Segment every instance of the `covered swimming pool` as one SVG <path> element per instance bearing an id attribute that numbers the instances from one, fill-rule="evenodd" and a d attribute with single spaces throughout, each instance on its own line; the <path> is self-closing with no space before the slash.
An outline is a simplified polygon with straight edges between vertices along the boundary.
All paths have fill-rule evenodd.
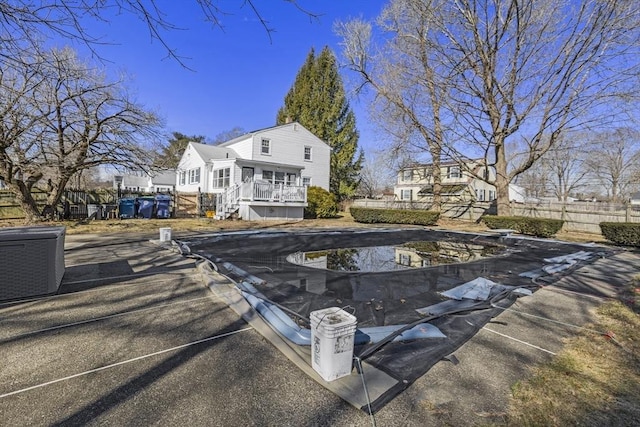
<path id="1" fill-rule="evenodd" d="M 512 236 L 486 235 L 414 228 L 390 229 L 225 232 L 198 236 L 180 242 L 184 252 L 208 260 L 207 264 L 231 280 L 233 291 L 219 291 L 238 312 L 247 318 L 257 317 L 266 322 L 271 330 L 263 334 L 292 358 L 298 357 L 298 366 L 309 362 L 310 354 L 308 340 L 310 312 L 329 307 L 341 307 L 358 318 L 354 354 L 362 369 L 354 369 L 351 376 L 324 385 L 357 407 L 375 412 L 441 360 L 455 361 L 454 352 L 487 323 L 515 301 L 583 265 L 609 253 L 602 247 Z M 362 390 L 362 376 L 357 372 L 364 372 L 368 389 L 366 394 Z M 241 309 L 237 297 L 250 307 L 251 313 Z"/>

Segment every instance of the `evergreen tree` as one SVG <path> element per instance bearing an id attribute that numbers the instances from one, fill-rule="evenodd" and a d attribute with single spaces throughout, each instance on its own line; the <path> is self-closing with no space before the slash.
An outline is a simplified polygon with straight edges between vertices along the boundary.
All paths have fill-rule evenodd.
<path id="1" fill-rule="evenodd" d="M 176 169 L 185 150 L 189 142 L 191 141 L 199 143 L 205 143 L 205 136 L 188 136 L 178 132 L 173 132 L 172 137 L 168 140 L 168 144 L 162 148 L 162 152 L 156 156 L 153 162 L 153 167 L 160 168 Z"/>
<path id="2" fill-rule="evenodd" d="M 355 116 L 347 101 L 343 83 L 338 71 L 335 55 L 326 45 L 317 57 L 313 48 L 309 53 L 284 101 L 284 105 L 278 112 L 276 120 L 277 124 L 283 124 L 290 120 L 298 122 L 332 147 L 330 167 L 330 192 L 337 196 L 338 201 L 343 201 L 353 196 L 359 183 L 359 173 L 362 167 L 363 157 L 362 152 L 357 153 L 359 136 L 356 126 Z"/>

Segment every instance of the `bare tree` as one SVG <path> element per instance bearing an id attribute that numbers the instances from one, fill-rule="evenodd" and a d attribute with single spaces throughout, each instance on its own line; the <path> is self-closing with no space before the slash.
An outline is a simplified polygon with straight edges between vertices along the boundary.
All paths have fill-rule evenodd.
<path id="1" fill-rule="evenodd" d="M 587 169 L 603 187 L 612 202 L 622 202 L 627 200 L 635 185 L 640 184 L 640 135 L 638 131 L 627 128 L 621 128 L 614 131 L 604 132 L 590 136 L 594 149 L 590 152 L 586 164 Z"/>
<path id="2" fill-rule="evenodd" d="M 55 206 L 60 200 L 66 185 L 75 174 L 102 164 L 121 165 L 127 167 L 148 168 L 149 141 L 159 141 L 161 122 L 156 115 L 133 101 L 126 91 L 122 81 L 109 81 L 98 71 L 79 61 L 71 49 L 53 50 L 43 57 L 21 58 L 25 65 L 20 71 L 15 67 L 6 70 L 0 69 L 0 173 L 9 189 L 15 194 L 24 209 L 27 223 L 36 221 L 41 215 L 31 194 L 32 188 L 47 176 L 48 205 Z"/>
<path id="3" fill-rule="evenodd" d="M 433 135 L 438 128 L 446 134 L 438 139 L 451 158 L 464 158 L 467 151 L 480 151 L 495 170 L 499 214 L 509 214 L 508 186 L 512 179 L 528 169 L 558 142 L 558 138 L 564 133 L 597 125 L 609 125 L 624 117 L 631 105 L 637 105 L 637 92 L 633 89 L 640 67 L 640 6 L 637 2 L 549 0 L 392 0 L 377 22 L 377 33 L 371 37 L 372 23 L 355 20 L 340 26 L 348 66 L 360 74 L 364 83 L 369 83 L 369 76 L 381 75 L 396 68 L 423 75 L 423 84 L 404 85 L 400 89 L 373 85 L 376 95 L 392 99 L 417 100 L 403 118 L 423 110 L 432 115 L 433 123 L 450 123 L 443 127 L 430 126 L 422 134 Z M 398 60 L 394 53 L 395 43 L 412 40 L 412 58 L 430 57 L 428 69 L 402 57 Z M 527 150 L 520 163 L 508 169 L 506 148 L 512 139 L 524 140 Z M 386 24 L 390 12 L 397 9 L 411 15 L 419 12 L 420 18 L 401 21 L 395 28 Z M 432 102 L 423 102 L 435 92 L 440 110 L 434 111 Z M 415 126 L 416 121 L 404 121 L 405 126 Z M 384 52 L 389 60 L 374 52 Z M 441 87 L 436 93 L 430 85 Z"/>
<path id="4" fill-rule="evenodd" d="M 433 40 L 429 23 L 428 2 L 404 1 L 393 1 L 384 10 L 377 21 L 382 32 L 394 35 L 380 46 L 374 45 L 371 24 L 358 20 L 336 24 L 336 32 L 343 37 L 343 51 L 347 67 L 358 75 L 359 83 L 358 92 L 370 86 L 376 94 L 372 108 L 374 118 L 393 139 L 391 150 L 396 156 L 406 157 L 408 153 L 428 152 L 431 160 L 434 192 L 433 210 L 441 210 L 441 183 L 440 164 L 443 153 L 443 147 L 447 147 L 443 103 L 447 99 L 451 87 L 450 76 L 441 71 L 441 53 Z"/>
<path id="5" fill-rule="evenodd" d="M 523 186 L 529 195 L 540 197 L 552 194 L 560 201 L 566 202 L 572 194 L 576 194 L 584 187 L 588 185 L 588 177 L 589 171 L 585 164 L 592 146 L 585 133 L 575 133 L 570 135 L 559 135 L 557 142 L 527 170 L 518 176 L 518 184 Z M 528 155 L 528 149 L 525 149 L 524 155 Z M 514 162 L 518 163 L 517 154 Z"/>
<path id="6" fill-rule="evenodd" d="M 391 167 L 393 161 L 387 153 L 377 152 L 365 159 L 362 170 L 360 172 L 360 183 L 358 189 L 358 194 L 368 198 L 374 198 L 379 195 L 385 190 L 393 187 L 396 177 L 393 167 Z"/>
<path id="7" fill-rule="evenodd" d="M 104 21 L 105 12 L 113 11 L 132 15 L 140 19 L 147 28 L 151 39 L 159 42 L 169 57 L 186 66 L 185 57 L 178 53 L 167 39 L 167 33 L 178 28 L 166 14 L 156 0 L 39 0 L 33 1 L 10 0 L 0 2 L 0 58 L 9 63 L 14 63 L 22 57 L 20 51 L 40 47 L 42 38 L 50 36 L 59 36 L 65 39 L 78 41 L 86 45 L 99 57 L 94 48 L 109 41 L 90 33 L 83 24 L 84 20 Z M 235 9 L 228 5 L 220 6 L 218 1 L 210 0 L 190 0 L 197 4 L 202 13 L 201 17 L 215 28 L 224 29 L 222 22 L 223 17 L 233 13 Z M 259 7 L 254 0 L 244 0 L 238 4 L 240 9 L 246 8 L 252 12 L 264 28 L 270 40 L 274 29 L 263 16 Z M 311 19 L 317 19 L 319 15 L 302 8 L 296 0 L 284 0 Z"/>
<path id="8" fill-rule="evenodd" d="M 229 141 L 233 139 L 243 135 L 247 133 L 241 126 L 236 126 L 232 128 L 221 132 L 216 135 L 211 142 L 212 145 L 218 145 Z"/>
<path id="9" fill-rule="evenodd" d="M 589 150 L 583 135 L 577 135 L 569 136 L 561 135 L 554 145 L 541 159 L 543 166 L 549 173 L 549 180 L 554 194 L 559 201 L 567 202 L 571 194 L 575 194 L 581 189 L 587 185 L 586 179 L 588 174 L 588 170 L 585 165 Z"/>

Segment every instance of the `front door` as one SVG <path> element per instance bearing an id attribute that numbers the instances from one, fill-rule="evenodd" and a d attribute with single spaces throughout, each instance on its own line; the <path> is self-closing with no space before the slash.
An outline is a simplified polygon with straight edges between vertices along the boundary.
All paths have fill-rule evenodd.
<path id="1" fill-rule="evenodd" d="M 248 182 L 253 180 L 254 174 L 254 168 L 250 167 L 242 167 L 242 182 Z"/>

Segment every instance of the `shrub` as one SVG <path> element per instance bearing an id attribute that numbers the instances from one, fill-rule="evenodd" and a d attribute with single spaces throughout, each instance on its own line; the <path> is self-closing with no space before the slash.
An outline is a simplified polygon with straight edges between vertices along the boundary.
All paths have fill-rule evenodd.
<path id="1" fill-rule="evenodd" d="M 309 219 L 320 218 L 331 218 L 336 216 L 338 212 L 338 207 L 335 196 L 323 188 L 315 186 L 310 186 L 307 190 L 307 202 L 308 206 L 304 209 L 304 217 Z"/>
<path id="2" fill-rule="evenodd" d="M 554 236 L 562 227 L 565 221 L 554 219 L 526 217 L 510 216 L 506 216 L 484 215 L 482 218 L 483 222 L 491 229 L 512 229 L 522 234 L 545 238 Z"/>
<path id="3" fill-rule="evenodd" d="M 602 234 L 607 240 L 620 245 L 633 246 L 640 247 L 640 223 L 615 222 L 603 222 L 599 224 Z"/>
<path id="4" fill-rule="evenodd" d="M 402 224 L 425 225 L 435 225 L 439 217 L 439 212 L 420 210 L 379 209 L 352 207 L 350 213 L 356 222 L 367 223 L 385 223 Z"/>

